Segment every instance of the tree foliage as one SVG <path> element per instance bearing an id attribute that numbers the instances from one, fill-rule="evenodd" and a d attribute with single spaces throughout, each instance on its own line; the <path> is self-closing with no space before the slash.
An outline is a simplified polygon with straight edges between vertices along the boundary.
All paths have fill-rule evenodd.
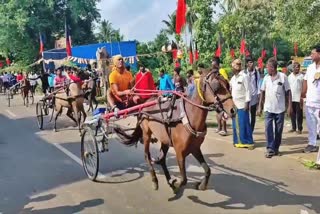
<path id="1" fill-rule="evenodd" d="M 10 56 L 12 59 L 21 64 L 27 64 L 32 62 L 38 57 L 39 45 L 39 32 L 44 35 L 46 48 L 54 48 L 54 40 L 64 35 L 65 31 L 65 17 L 68 16 L 68 21 L 71 31 L 72 41 L 73 45 L 88 43 L 95 41 L 95 37 L 93 33 L 93 22 L 99 20 L 100 15 L 96 6 L 97 0 L 25 0 L 4 0 L 0 7 L 0 54 L 5 57 Z"/>

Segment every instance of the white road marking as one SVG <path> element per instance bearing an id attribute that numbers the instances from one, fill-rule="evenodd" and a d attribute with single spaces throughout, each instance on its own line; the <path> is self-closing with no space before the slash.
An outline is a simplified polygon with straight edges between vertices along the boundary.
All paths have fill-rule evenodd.
<path id="1" fill-rule="evenodd" d="M 77 163 L 81 166 L 83 166 L 82 162 L 83 161 L 71 152 L 66 149 L 62 146 L 60 144 L 54 143 L 53 145 L 58 149 L 64 153 L 66 155 Z M 107 177 L 99 172 L 98 173 L 98 178 L 100 179 L 104 179 Z"/>
<path id="2" fill-rule="evenodd" d="M 82 166 L 82 162 L 80 158 L 79 158 L 75 155 L 60 145 L 56 143 L 53 144 L 53 145 L 69 157 L 81 166 Z"/>
<path id="3" fill-rule="evenodd" d="M 6 112 L 12 117 L 17 117 L 17 115 L 11 111 L 7 109 L 6 108 Z"/>

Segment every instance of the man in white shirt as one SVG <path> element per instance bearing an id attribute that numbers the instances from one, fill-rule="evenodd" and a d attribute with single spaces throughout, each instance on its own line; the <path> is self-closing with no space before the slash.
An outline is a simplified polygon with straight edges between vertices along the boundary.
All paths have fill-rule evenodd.
<path id="1" fill-rule="evenodd" d="M 252 131 L 253 133 L 254 131 L 256 120 L 257 106 L 259 102 L 260 88 L 259 89 L 260 79 L 260 74 L 256 68 L 254 68 L 254 62 L 252 58 L 251 57 L 247 57 L 246 59 L 247 67 L 243 72 L 248 75 L 249 79 L 249 84 L 251 93 L 250 110 L 250 123 Z"/>
<path id="2" fill-rule="evenodd" d="M 267 69 L 269 75 L 265 76 L 261 88 L 258 116 L 262 114 L 262 104 L 264 101 L 265 123 L 265 128 L 267 144 L 267 151 L 265 157 L 270 158 L 275 155 L 279 155 L 279 148 L 281 144 L 283 127 L 286 108 L 286 103 L 288 103 L 288 113 L 291 117 L 292 110 L 291 106 L 292 102 L 290 88 L 287 76 L 281 72 L 277 72 L 277 62 L 275 58 L 270 58 L 267 63 Z"/>
<path id="3" fill-rule="evenodd" d="M 34 72 L 32 72 L 32 73 L 28 75 L 28 77 L 30 81 L 31 89 L 33 95 L 35 93 L 35 91 L 37 84 L 38 75 Z"/>
<path id="4" fill-rule="evenodd" d="M 232 119 L 233 133 L 233 138 L 234 146 L 238 148 L 244 148 L 253 149 L 254 145 L 253 141 L 252 132 L 249 119 L 249 107 L 251 98 L 249 82 L 249 77 L 244 72 L 240 72 L 241 70 L 241 59 L 237 59 L 232 62 L 232 67 L 234 75 L 230 81 L 230 85 L 234 104 L 237 108 L 237 117 Z"/>
<path id="5" fill-rule="evenodd" d="M 301 134 L 303 129 L 303 104 L 301 101 L 301 97 L 302 87 L 304 76 L 300 72 L 300 65 L 298 62 L 294 62 L 293 67 L 293 72 L 289 75 L 288 80 L 290 87 L 292 95 L 292 113 L 291 117 L 292 129 L 288 132 L 296 132 L 296 130 L 298 134 Z"/>
<path id="6" fill-rule="evenodd" d="M 304 150 L 305 153 L 316 152 L 320 149 L 317 145 L 317 132 L 320 114 L 320 45 L 312 49 L 311 55 L 313 62 L 307 69 L 307 71 L 304 77 L 302 96 L 304 99 L 306 96 L 306 120 L 309 133 L 308 134 L 308 140 L 309 142 L 307 146 Z"/>

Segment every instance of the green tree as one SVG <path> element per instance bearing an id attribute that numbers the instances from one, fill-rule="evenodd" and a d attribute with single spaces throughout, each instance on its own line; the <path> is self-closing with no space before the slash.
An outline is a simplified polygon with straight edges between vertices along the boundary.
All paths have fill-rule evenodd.
<path id="1" fill-rule="evenodd" d="M 45 49 L 53 48 L 55 39 L 65 35 L 65 18 L 68 14 L 68 19 L 71 29 L 71 33 L 73 45 L 84 44 L 95 41 L 95 38 L 93 32 L 93 22 L 99 20 L 100 16 L 96 6 L 97 0 L 66 0 L 62 1 L 48 0 L 31 0 L 27 1 L 9 0 L 1 5 L 0 10 L 0 52 L 4 55 L 11 55 L 13 60 L 19 64 L 28 64 L 36 60 L 39 56 L 39 32 L 43 33 L 45 36 Z"/>

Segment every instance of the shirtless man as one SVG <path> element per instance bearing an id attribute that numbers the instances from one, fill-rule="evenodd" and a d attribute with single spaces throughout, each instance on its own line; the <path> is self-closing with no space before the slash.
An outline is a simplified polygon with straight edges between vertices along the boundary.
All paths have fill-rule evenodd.
<path id="1" fill-rule="evenodd" d="M 132 104 L 132 99 L 130 102 L 129 97 L 129 95 L 133 92 L 129 89 L 131 89 L 134 79 L 131 73 L 130 72 L 126 70 L 124 63 L 123 57 L 121 55 L 117 55 L 113 57 L 113 66 L 111 74 L 110 72 L 109 81 L 110 87 L 107 92 L 107 100 L 109 105 L 115 113 L 116 112 L 126 108 L 131 104 Z"/>

